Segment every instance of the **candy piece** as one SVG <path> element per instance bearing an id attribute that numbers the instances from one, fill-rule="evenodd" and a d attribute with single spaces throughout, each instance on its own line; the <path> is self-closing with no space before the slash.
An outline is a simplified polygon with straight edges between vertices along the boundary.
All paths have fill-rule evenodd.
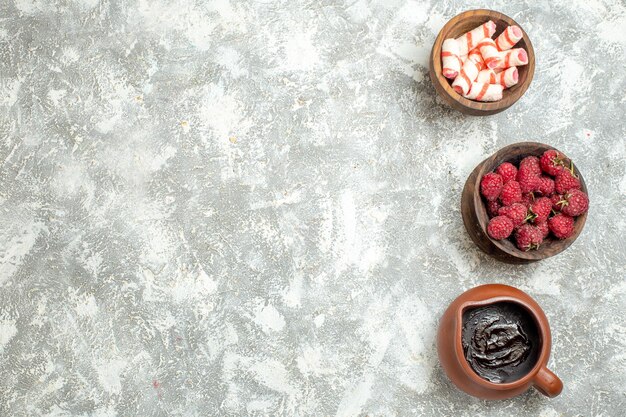
<path id="1" fill-rule="evenodd" d="M 496 84 L 497 80 L 498 74 L 495 73 L 494 70 L 489 69 L 485 69 L 480 71 L 477 77 L 476 82 L 490 84 Z"/>
<path id="2" fill-rule="evenodd" d="M 495 101 L 502 99 L 503 87 L 498 84 L 489 84 L 476 82 L 472 84 L 469 93 L 463 96 L 469 99 L 486 102 Z"/>
<path id="3" fill-rule="evenodd" d="M 495 75 L 496 77 L 496 83 L 501 85 L 505 88 L 509 88 L 517 84 L 519 79 L 518 69 L 515 67 L 511 67 Z"/>
<path id="4" fill-rule="evenodd" d="M 479 49 L 475 48 L 467 55 L 467 59 L 469 59 L 476 63 L 479 70 L 480 71 L 484 69 L 485 68 L 485 64 L 483 58 Z"/>
<path id="5" fill-rule="evenodd" d="M 524 36 L 521 30 L 518 26 L 512 25 L 514 26 L 509 26 L 497 37 L 495 43 L 499 51 L 509 50 Z"/>
<path id="6" fill-rule="evenodd" d="M 459 47 L 458 42 L 454 39 L 446 39 L 443 43 L 441 52 L 443 67 L 442 74 L 443 72 L 444 77 L 452 79 L 456 78 L 463 64 L 459 56 Z"/>
<path id="7" fill-rule="evenodd" d="M 514 66 L 522 66 L 528 64 L 528 56 L 525 50 L 521 48 L 516 48 L 501 52 L 500 53 L 502 58 L 503 58 L 500 62 L 495 68 L 499 68 L 504 69 Z"/>
<path id="8" fill-rule="evenodd" d="M 452 84 L 453 89 L 459 94 L 464 95 L 468 93 L 471 87 L 472 83 L 476 78 L 479 71 L 476 63 L 469 59 L 467 59 L 464 64 L 458 76 L 457 76 Z"/>
<path id="9" fill-rule="evenodd" d="M 516 67 L 511 67 L 496 74 L 495 71 L 490 69 L 487 69 L 480 71 L 475 81 L 481 83 L 494 84 L 501 84 L 504 88 L 508 88 L 518 83 L 519 76 L 518 71 Z"/>
<path id="10" fill-rule="evenodd" d="M 490 38 L 495 33 L 496 27 L 495 23 L 491 20 L 463 35 L 456 39 L 459 44 L 459 49 L 460 55 L 465 55 L 469 53 L 479 42 L 486 38 Z"/>
<path id="11" fill-rule="evenodd" d="M 485 38 L 477 45 L 476 49 L 479 49 L 482 56 L 487 69 L 488 68 L 491 69 L 497 67 L 502 59 L 499 52 L 494 40 L 490 38 Z"/>

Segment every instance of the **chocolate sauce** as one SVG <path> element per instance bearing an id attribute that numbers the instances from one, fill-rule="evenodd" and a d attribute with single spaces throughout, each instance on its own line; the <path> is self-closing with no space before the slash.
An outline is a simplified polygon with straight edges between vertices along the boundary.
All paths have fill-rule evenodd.
<path id="1" fill-rule="evenodd" d="M 523 307 L 515 303 L 507 302 L 501 302 L 480 307 L 468 309 L 463 312 L 462 344 L 466 360 L 474 371 L 481 377 L 491 382 L 498 383 L 512 382 L 519 379 L 525 375 L 533 368 L 537 361 L 540 349 L 540 338 L 537 326 L 532 317 Z"/>

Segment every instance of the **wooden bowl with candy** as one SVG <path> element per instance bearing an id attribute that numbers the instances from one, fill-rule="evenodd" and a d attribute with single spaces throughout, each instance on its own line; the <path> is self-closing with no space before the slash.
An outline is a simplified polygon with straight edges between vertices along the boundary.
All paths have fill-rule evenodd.
<path id="1" fill-rule="evenodd" d="M 530 39 L 521 26 L 508 16 L 492 10 L 480 9 L 463 12 L 451 19 L 441 30 L 434 43 L 430 57 L 430 77 L 437 92 L 446 103 L 453 108 L 469 115 L 483 116 L 495 114 L 505 110 L 518 101 L 528 88 L 533 78 L 535 67 L 535 55 Z"/>
<path id="2" fill-rule="evenodd" d="M 521 142 L 504 147 L 478 165 L 467 179 L 462 193 L 461 208 L 464 225 L 472 240 L 482 251 L 503 262 L 517 264 L 531 263 L 556 255 L 568 248 L 579 237 L 586 221 L 589 204 L 587 188 L 581 173 L 566 155 L 552 147 L 544 144 L 532 142 Z M 553 183 L 547 190 L 522 193 L 523 187 L 517 188 L 522 183 L 528 187 L 532 187 L 529 172 L 536 168 L 524 169 L 524 174 L 521 167 L 527 157 L 539 157 L 540 177 L 552 179 Z M 505 238 L 494 239 L 494 231 L 490 229 L 492 221 L 498 217 L 515 218 L 513 206 L 521 204 L 525 207 L 517 221 L 512 219 L 514 230 Z M 488 199 L 483 181 L 486 176 L 496 174 L 502 177 L 502 188 Z M 528 239 L 529 235 L 519 236 L 522 227 L 531 231 L 541 228 L 540 222 L 549 229 L 534 243 L 531 238 L 525 243 L 520 242 L 521 238 Z M 547 210 L 543 214 L 548 220 L 539 219 L 542 204 L 546 198 L 550 199 Z M 551 165 L 549 158 L 542 158 L 547 151 L 552 151 L 548 155 L 559 155 Z M 510 192 L 517 189 L 522 196 L 521 200 Z M 508 174 L 504 164 L 512 170 L 511 165 L 517 168 Z M 554 169 L 556 174 L 545 173 Z M 517 183 L 507 186 L 506 182 Z M 508 207 L 503 213 L 502 206 Z M 524 200 L 532 196 L 532 201 Z M 489 206 L 494 203 L 495 208 Z"/>

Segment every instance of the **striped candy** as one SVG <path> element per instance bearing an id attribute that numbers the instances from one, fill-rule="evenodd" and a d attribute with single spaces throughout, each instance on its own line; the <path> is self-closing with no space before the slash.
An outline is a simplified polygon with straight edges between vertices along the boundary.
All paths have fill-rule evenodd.
<path id="1" fill-rule="evenodd" d="M 494 71 L 494 70 L 489 69 L 485 69 L 480 71 L 477 77 L 476 82 L 490 84 L 495 84 L 497 80 L 497 75 Z"/>
<path id="2" fill-rule="evenodd" d="M 475 82 L 473 83 L 469 92 L 464 96 L 469 99 L 486 102 L 497 101 L 502 99 L 503 89 L 502 85 L 496 84 L 491 84 Z"/>
<path id="3" fill-rule="evenodd" d="M 479 49 L 477 47 L 468 53 L 467 58 L 471 60 L 475 63 L 476 63 L 479 70 L 479 71 L 485 68 L 485 64 L 482 56 Z"/>
<path id="4" fill-rule="evenodd" d="M 456 92 L 469 99 L 485 102 L 496 101 L 502 99 L 504 89 L 512 87 L 519 82 L 518 66 L 527 65 L 529 60 L 527 52 L 522 48 L 513 48 L 521 39 L 523 35 L 521 28 L 515 25 L 509 26 L 494 40 L 492 37 L 496 30 L 496 24 L 491 20 L 455 39 L 447 39 L 443 42 L 441 55 L 443 66 L 443 74 L 445 78 L 453 79 L 452 86 Z"/>
<path id="5" fill-rule="evenodd" d="M 519 79 L 518 69 L 513 66 L 496 75 L 496 83 L 501 85 L 505 88 L 509 88 L 517 84 Z"/>
<path id="6" fill-rule="evenodd" d="M 509 88 L 518 83 L 519 76 L 518 71 L 516 67 L 511 67 L 498 73 L 493 70 L 487 69 L 480 71 L 477 77 L 476 81 L 477 83 L 496 84 L 502 85 L 504 89 Z"/>
<path id="7" fill-rule="evenodd" d="M 486 67 L 490 69 L 495 68 L 499 64 L 502 59 L 499 52 L 494 40 L 490 38 L 485 38 L 477 45 L 476 49 L 479 49 L 480 53 L 484 60 Z"/>
<path id="8" fill-rule="evenodd" d="M 509 26 L 497 37 L 495 42 L 498 49 L 500 51 L 511 49 L 523 36 L 521 29 L 517 26 L 513 25 L 514 26 Z"/>
<path id="9" fill-rule="evenodd" d="M 479 71 L 476 63 L 469 59 L 466 59 L 460 72 L 452 84 L 453 89 L 458 93 L 464 95 L 468 93 L 470 89 L 472 84 L 476 78 Z"/>
<path id="10" fill-rule="evenodd" d="M 514 66 L 522 66 L 528 64 L 528 56 L 526 52 L 523 48 L 516 48 L 501 52 L 500 52 L 502 60 L 500 62 L 495 68 L 501 69 L 505 69 Z"/>
<path id="11" fill-rule="evenodd" d="M 455 39 L 446 39 L 443 43 L 441 52 L 443 67 L 442 74 L 443 72 L 444 77 L 452 79 L 456 78 L 463 64 L 459 56 L 459 46 Z"/>
<path id="12" fill-rule="evenodd" d="M 495 32 L 496 26 L 494 22 L 490 20 L 482 25 L 468 32 L 456 39 L 459 44 L 459 51 L 461 56 L 466 55 L 481 41 L 486 38 L 491 38 Z"/>

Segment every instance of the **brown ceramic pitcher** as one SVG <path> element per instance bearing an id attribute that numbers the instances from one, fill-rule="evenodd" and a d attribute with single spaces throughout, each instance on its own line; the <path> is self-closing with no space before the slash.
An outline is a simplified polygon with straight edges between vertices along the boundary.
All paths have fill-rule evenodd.
<path id="1" fill-rule="evenodd" d="M 453 301 L 444 314 L 440 322 L 438 333 L 438 354 L 442 365 L 450 380 L 460 389 L 471 395 L 485 399 L 504 399 L 516 396 L 524 392 L 533 386 L 548 397 L 555 397 L 561 392 L 563 385 L 560 379 L 547 368 L 547 364 L 551 347 L 551 335 L 547 318 L 537 303 L 527 294 L 520 290 L 510 286 L 498 284 L 487 284 L 470 289 Z M 537 327 L 539 338 L 539 354 L 535 364 L 531 370 L 520 378 L 511 382 L 501 383 L 494 383 L 480 377 L 470 366 L 465 357 L 462 341 L 463 312 L 468 309 L 485 306 L 501 302 L 514 303 L 523 308 L 533 319 Z"/>

